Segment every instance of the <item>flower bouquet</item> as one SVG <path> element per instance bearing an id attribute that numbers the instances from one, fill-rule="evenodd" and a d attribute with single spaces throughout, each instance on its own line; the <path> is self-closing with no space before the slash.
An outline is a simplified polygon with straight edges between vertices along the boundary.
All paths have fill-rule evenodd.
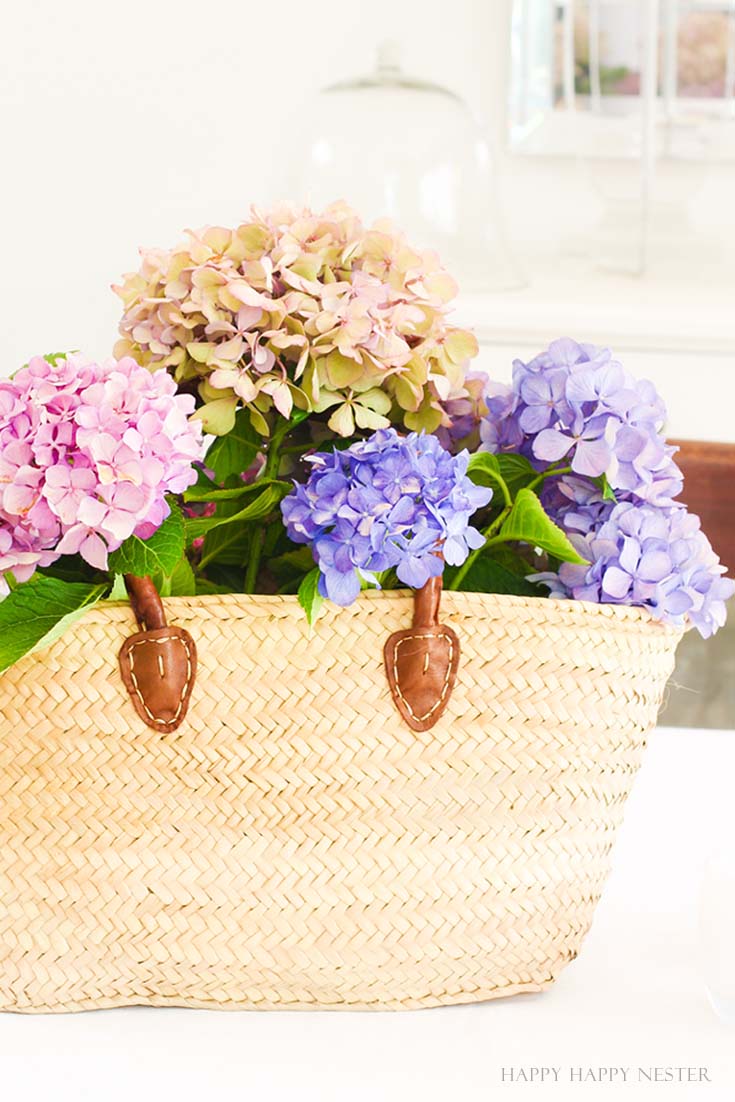
<path id="1" fill-rule="evenodd" d="M 651 383 L 634 381 L 607 350 L 562 338 L 527 364 L 514 362 L 512 386 L 492 382 L 469 367 L 478 347 L 472 333 L 449 326 L 446 313 L 457 288 L 434 255 L 415 251 L 388 225 L 366 230 L 352 210 L 339 203 L 320 215 L 283 206 L 253 217 L 235 229 L 208 228 L 172 251 L 145 250 L 141 268 L 116 288 L 125 306 L 115 360 L 96 365 L 76 355 L 37 357 L 0 387 L 0 593 L 14 595 L 0 610 L 4 628 L 26 627 L 15 647 L 6 630 L 2 669 L 55 629 L 47 599 L 64 613 L 121 592 L 120 575 L 150 574 L 163 595 L 297 592 L 312 621 L 322 597 L 346 606 L 367 588 L 419 587 L 443 573 L 448 589 L 640 605 L 669 624 L 693 624 L 706 636 L 724 622 L 724 601 L 734 590 L 696 521 L 678 501 L 682 478 L 662 433 L 666 409 Z M 47 610 L 40 624 L 25 615 L 37 597 Z"/>
<path id="2" fill-rule="evenodd" d="M 725 602 L 735 587 L 680 497 L 683 481 L 663 432 L 666 409 L 651 383 L 634 380 L 608 350 L 560 338 L 501 384 L 470 368 L 477 341 L 447 320 L 456 286 L 435 255 L 416 250 L 389 224 L 366 228 L 346 205 L 319 213 L 282 206 L 229 229 L 208 227 L 174 250 L 145 250 L 140 269 L 115 288 L 125 305 L 113 359 L 97 364 L 77 354 L 37 356 L 0 386 L 0 681 L 2 799 L 13 814 L 0 824 L 8 892 L 0 909 L 0 1004 L 15 1009 L 65 1009 L 146 1001 L 195 1005 L 433 1005 L 543 988 L 578 950 L 607 870 L 610 841 L 685 627 L 711 635 L 725 620 Z M 37 937 L 19 929 L 17 914 L 33 912 Z M 60 921 L 82 932 L 55 939 Z M 131 604 L 140 630 L 130 636 Z"/>

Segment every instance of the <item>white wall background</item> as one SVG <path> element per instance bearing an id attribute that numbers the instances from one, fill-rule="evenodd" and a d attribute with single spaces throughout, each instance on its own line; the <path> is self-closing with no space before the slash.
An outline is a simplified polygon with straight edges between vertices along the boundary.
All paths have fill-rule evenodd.
<path id="1" fill-rule="evenodd" d="M 451 85 L 473 102 L 484 105 L 496 76 L 488 61 L 492 25 L 503 4 L 453 0 L 389 0 L 256 3 L 239 0 L 131 0 L 115 5 L 93 0 L 28 0 L 4 7 L 0 44 L 0 128 L 3 168 L 0 177 L 0 215 L 5 263 L 0 266 L 0 282 L 5 318 L 1 355 L 7 370 L 37 351 L 79 346 L 98 355 L 110 350 L 120 310 L 108 284 L 136 265 L 138 244 L 173 245 L 183 227 L 240 218 L 252 202 L 281 198 L 288 173 L 290 137 L 305 121 L 309 93 L 326 83 L 370 69 L 376 43 L 387 35 L 403 40 L 406 67 Z"/>
<path id="2" fill-rule="evenodd" d="M 34 353 L 79 347 L 99 357 L 109 353 L 115 338 L 120 303 L 108 285 L 136 266 L 138 245 L 173 245 L 185 227 L 242 218 L 251 201 L 266 202 L 286 196 L 295 136 L 309 119 L 310 97 L 319 86 L 369 70 L 377 42 L 387 37 L 401 41 L 406 70 L 458 90 L 498 141 L 502 136 L 508 60 L 508 0 L 283 0 L 268 4 L 245 0 L 129 0 L 116 6 L 96 0 L 29 0 L 5 6 L 0 27 L 0 238 L 3 248 L 0 282 L 3 310 L 0 373 L 12 371 Z M 566 329 L 582 338 L 614 343 L 638 371 L 647 369 L 638 352 L 657 349 L 650 373 L 669 398 L 675 432 L 735 440 L 727 409 L 735 404 L 735 279 L 722 267 L 714 274 L 682 236 L 674 279 L 665 266 L 647 283 L 613 282 L 592 268 L 559 275 L 571 239 L 584 237 L 603 209 L 599 193 L 578 165 L 567 162 L 501 155 L 501 187 L 511 234 L 532 285 L 522 297 L 474 302 L 464 318 L 479 325 L 485 366 L 497 375 L 509 370 L 508 348 L 539 347 Z M 718 239 L 735 272 L 735 169 L 721 167 L 691 193 L 691 221 Z M 664 188 L 682 174 L 662 172 Z"/>

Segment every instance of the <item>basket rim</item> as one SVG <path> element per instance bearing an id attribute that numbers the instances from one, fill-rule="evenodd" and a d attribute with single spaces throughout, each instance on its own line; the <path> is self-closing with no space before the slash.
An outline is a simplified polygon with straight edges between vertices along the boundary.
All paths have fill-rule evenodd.
<path id="1" fill-rule="evenodd" d="M 442 594 L 441 612 L 448 621 L 470 615 L 512 615 L 514 611 L 529 614 L 540 622 L 577 623 L 606 619 L 616 626 L 627 625 L 631 628 L 662 633 L 672 636 L 682 636 L 687 629 L 675 627 L 656 620 L 648 610 L 639 606 L 619 605 L 566 599 L 445 590 Z M 306 625 L 306 618 L 295 594 L 247 594 L 234 593 L 163 597 L 163 603 L 172 621 L 180 622 L 195 618 L 203 613 L 218 618 L 244 618 L 248 615 L 298 619 Z M 326 601 L 313 630 L 318 632 L 320 623 L 327 623 L 331 617 L 358 617 L 375 612 L 387 603 L 404 603 L 409 617 L 414 593 L 409 588 L 383 591 L 365 590 L 349 607 L 339 607 Z M 104 600 L 90 607 L 82 618 L 88 622 L 131 622 L 132 614 L 129 602 Z"/>

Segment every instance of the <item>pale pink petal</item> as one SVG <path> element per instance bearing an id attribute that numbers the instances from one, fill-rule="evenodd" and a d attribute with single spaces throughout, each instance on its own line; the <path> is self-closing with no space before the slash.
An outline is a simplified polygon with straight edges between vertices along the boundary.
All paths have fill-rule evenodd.
<path id="1" fill-rule="evenodd" d="M 81 556 L 91 565 L 101 570 L 106 570 L 108 565 L 108 550 L 107 546 L 101 538 L 95 533 L 90 532 L 82 539 L 79 549 Z"/>

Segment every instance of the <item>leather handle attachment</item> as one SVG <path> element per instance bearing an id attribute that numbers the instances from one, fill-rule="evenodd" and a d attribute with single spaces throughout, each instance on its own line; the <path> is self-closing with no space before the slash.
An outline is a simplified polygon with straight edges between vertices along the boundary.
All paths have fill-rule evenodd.
<path id="1" fill-rule="evenodd" d="M 433 727 L 445 709 L 456 681 L 460 651 L 459 639 L 453 629 L 438 622 L 442 584 L 441 576 L 431 579 L 414 594 L 413 626 L 409 629 L 393 633 L 384 647 L 384 660 L 389 687 L 398 710 L 405 721 L 414 731 L 426 731 Z"/>
<path id="2" fill-rule="evenodd" d="M 193 639 L 185 629 L 167 625 L 163 605 L 151 578 L 126 575 L 125 580 L 132 608 L 141 630 L 125 640 L 119 655 L 121 675 L 138 715 L 152 729 L 165 733 L 176 730 L 185 718 L 197 671 L 197 652 Z M 399 713 L 413 730 L 426 731 L 433 727 L 445 709 L 456 681 L 460 651 L 459 639 L 453 629 L 438 622 L 442 587 L 441 577 L 435 577 L 414 593 L 413 627 L 392 634 L 384 647 L 384 657 L 388 684 Z"/>
<path id="3" fill-rule="evenodd" d="M 190 634 L 183 628 L 168 626 L 162 602 L 151 578 L 126 575 L 125 582 L 134 614 L 141 630 L 126 639 L 119 653 L 121 675 L 139 717 L 150 727 L 162 733 L 174 731 L 185 718 L 196 675 L 197 663 L 196 647 Z"/>

